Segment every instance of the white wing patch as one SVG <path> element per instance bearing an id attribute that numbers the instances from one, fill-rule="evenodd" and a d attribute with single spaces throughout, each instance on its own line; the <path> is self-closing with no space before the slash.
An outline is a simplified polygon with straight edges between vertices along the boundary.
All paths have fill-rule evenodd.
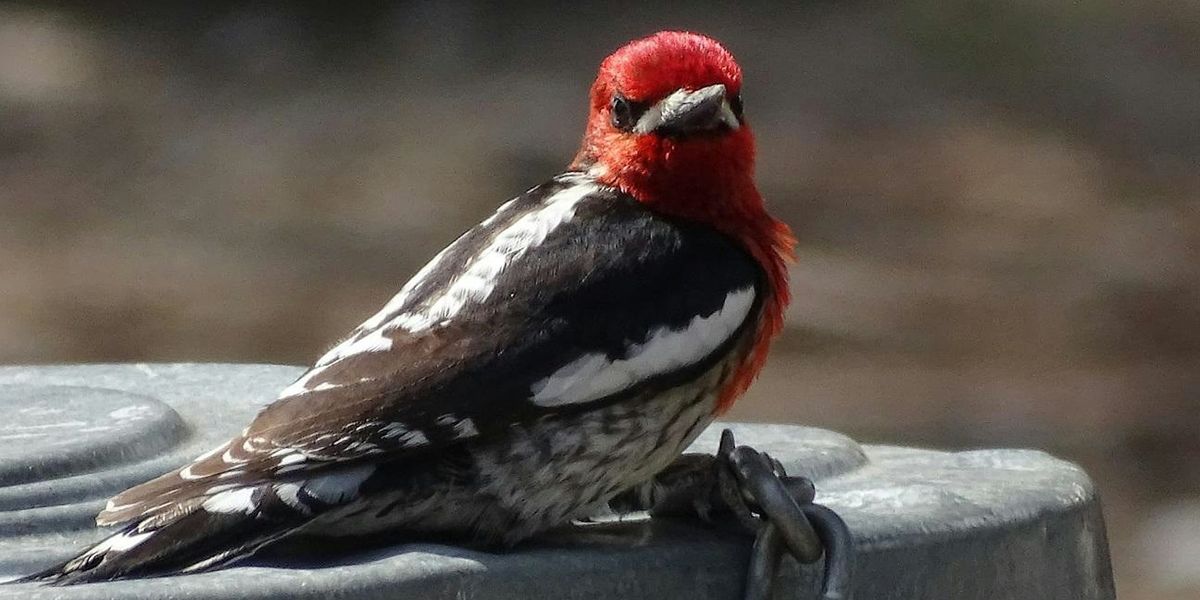
<path id="1" fill-rule="evenodd" d="M 132 532 L 116 534 L 103 542 L 91 552 L 94 553 L 112 551 L 125 552 L 139 545 L 151 536 L 153 532 L 136 533 Z"/>
<path id="2" fill-rule="evenodd" d="M 414 429 L 410 429 L 405 423 L 394 422 L 386 425 L 379 429 L 379 433 L 383 439 L 396 439 L 398 444 L 405 447 L 411 447 L 427 445 L 430 443 L 428 438 L 422 430 Z"/>
<path id="3" fill-rule="evenodd" d="M 460 439 L 475 436 L 480 433 L 471 418 L 460 418 L 456 415 L 452 414 L 445 414 L 434 421 L 439 426 L 451 429 L 455 435 L 455 439 Z"/>
<path id="4" fill-rule="evenodd" d="M 302 484 L 293 482 L 278 483 L 273 486 L 276 494 L 286 505 L 306 515 L 311 513 L 311 509 L 300 500 L 299 494 Z"/>
<path id="5" fill-rule="evenodd" d="M 358 331 L 368 331 L 378 328 L 393 317 L 404 307 L 413 291 L 438 267 L 446 254 L 457 246 L 466 234 L 465 233 L 439 252 L 415 274 L 401 289 L 397 294 L 386 303 L 382 309 L 358 327 Z M 324 356 L 317 364 L 324 364 Z M 504 205 L 500 210 L 508 206 Z"/>
<path id="6" fill-rule="evenodd" d="M 280 466 L 285 466 L 297 464 L 305 462 L 307 459 L 301 452 L 293 452 L 282 456 L 277 464 Z"/>
<path id="7" fill-rule="evenodd" d="M 204 476 L 194 474 L 192 469 L 200 463 L 215 456 L 220 453 L 227 453 L 231 441 L 228 441 L 198 456 L 190 463 L 178 471 L 178 475 L 181 479 L 188 480 L 202 479 Z M 112 511 L 121 509 L 132 505 L 114 505 L 110 500 L 105 510 Z"/>
<path id="8" fill-rule="evenodd" d="M 413 291 L 428 278 L 431 273 L 439 266 L 445 255 L 453 249 L 466 237 L 466 232 L 439 252 L 412 277 L 393 298 L 389 300 L 381 310 L 358 326 L 352 339 L 359 337 L 364 332 L 378 329 L 386 322 L 395 319 L 408 301 Z M 491 224 L 505 212 L 517 201 L 516 197 L 499 206 L 494 213 L 482 222 L 479 226 L 487 226 Z M 317 366 L 323 366 L 338 359 L 332 350 L 316 362 Z"/>
<path id="9" fill-rule="evenodd" d="M 345 357 L 360 353 L 385 352 L 391 349 L 393 341 L 384 335 L 388 330 L 387 326 L 370 331 L 367 335 L 350 339 L 336 346 L 319 359 L 317 363 L 318 366 L 327 366 Z"/>
<path id="10" fill-rule="evenodd" d="M 481 302 L 489 298 L 499 276 L 510 264 L 531 249 L 543 243 L 552 231 L 572 218 L 579 202 L 600 189 L 595 184 L 579 183 L 562 190 L 547 198 L 542 208 L 521 217 L 494 235 L 490 244 L 482 249 L 467 263 L 462 272 L 439 298 L 432 299 L 425 310 L 408 312 L 397 316 L 385 325 L 385 329 L 394 327 L 412 332 L 420 331 L 452 318 L 468 304 Z"/>
<path id="11" fill-rule="evenodd" d="M 312 391 L 308 386 L 311 381 L 325 370 L 327 366 L 321 366 L 319 361 L 318 365 L 311 369 L 281 392 L 279 397 L 280 399 L 303 394 Z"/>
<path id="12" fill-rule="evenodd" d="M 255 487 L 241 487 L 218 493 L 206 499 L 201 506 L 205 510 L 216 513 L 237 513 L 248 514 L 257 508 L 254 498 Z"/>
<path id="13" fill-rule="evenodd" d="M 643 343 L 628 346 L 625 359 L 611 360 L 603 353 L 587 354 L 566 364 L 547 377 L 533 384 L 531 401 L 540 406 L 559 406 L 596 400 L 620 391 L 637 382 L 690 365 L 704 358 L 723 344 L 740 326 L 748 315 L 755 299 L 754 287 L 748 287 L 728 294 L 721 309 L 707 316 L 695 316 L 684 328 L 675 330 L 664 327 L 654 330 Z"/>
<path id="14" fill-rule="evenodd" d="M 221 456 L 222 461 L 227 464 L 238 464 L 246 462 L 249 459 L 245 458 L 240 458 L 233 456 L 232 449 L 227 449 Z"/>

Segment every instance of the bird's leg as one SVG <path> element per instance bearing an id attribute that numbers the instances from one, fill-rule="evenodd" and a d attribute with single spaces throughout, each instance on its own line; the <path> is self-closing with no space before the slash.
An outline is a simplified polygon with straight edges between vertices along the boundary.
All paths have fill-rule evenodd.
<path id="1" fill-rule="evenodd" d="M 752 518 L 747 508 L 733 488 L 732 474 L 716 456 L 696 453 L 682 454 L 669 466 L 649 480 L 622 493 L 609 502 L 610 509 L 619 514 L 643 510 L 654 516 L 684 517 L 697 518 L 710 523 L 718 513 L 741 512 Z"/>
<path id="2" fill-rule="evenodd" d="M 690 453 L 681 455 L 672 464 L 649 480 L 621 494 L 610 501 L 609 508 L 619 514 L 646 509 L 653 516 L 696 518 L 710 523 L 720 513 L 731 513 L 748 531 L 757 532 L 761 526 L 760 511 L 736 474 L 733 456 L 735 445 L 732 434 L 728 429 L 722 437 L 721 447 L 715 455 Z M 812 497 L 812 483 L 802 478 L 787 478 L 787 486 L 800 503 L 810 502 Z M 781 464 L 767 455 L 742 446 L 738 451 L 756 454 L 781 479 L 787 475 Z"/>
<path id="3" fill-rule="evenodd" d="M 789 477 L 780 463 L 766 454 L 745 446 L 736 446 L 731 430 L 725 429 L 717 455 L 685 454 L 649 481 L 609 501 L 614 512 L 647 510 L 654 516 L 698 517 L 709 523 L 716 512 L 732 512 L 742 526 L 755 535 L 743 598 L 756 600 L 769 599 L 781 557 L 787 552 L 801 563 L 809 564 L 825 558 L 821 598 L 850 598 L 853 567 L 851 534 L 841 518 L 826 507 L 813 503 L 815 492 L 812 482 L 804 477 Z"/>

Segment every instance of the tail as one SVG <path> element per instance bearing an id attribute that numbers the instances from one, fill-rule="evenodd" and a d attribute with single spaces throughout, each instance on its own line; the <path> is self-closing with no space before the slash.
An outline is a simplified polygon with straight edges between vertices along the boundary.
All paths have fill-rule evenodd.
<path id="1" fill-rule="evenodd" d="M 269 483 L 255 486 L 239 487 L 207 497 L 177 504 L 170 511 L 139 519 L 70 560 L 10 583 L 37 582 L 61 585 L 196 572 L 225 566 L 250 556 L 266 545 L 291 533 L 312 518 L 312 510 L 302 510 L 285 502 Z"/>

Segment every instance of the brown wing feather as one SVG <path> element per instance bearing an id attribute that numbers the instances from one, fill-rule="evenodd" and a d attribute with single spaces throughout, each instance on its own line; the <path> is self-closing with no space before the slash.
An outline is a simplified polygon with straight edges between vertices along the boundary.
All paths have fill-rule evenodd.
<path id="1" fill-rule="evenodd" d="M 124 491 L 110 499 L 95 521 L 101 525 L 117 524 L 139 518 L 152 517 L 171 509 L 174 503 L 190 498 L 202 498 L 231 487 L 254 484 L 273 479 L 301 478 L 319 469 L 383 454 L 396 458 L 415 450 L 425 450 L 440 441 L 467 439 L 469 432 L 452 421 L 422 423 L 421 427 L 404 425 L 393 412 L 399 407 L 382 400 L 388 390 L 403 386 L 394 372 L 391 377 L 318 391 L 279 400 L 265 408 L 242 434 L 207 452 L 181 468 Z M 435 433 L 435 429 L 445 429 L 450 435 Z"/>

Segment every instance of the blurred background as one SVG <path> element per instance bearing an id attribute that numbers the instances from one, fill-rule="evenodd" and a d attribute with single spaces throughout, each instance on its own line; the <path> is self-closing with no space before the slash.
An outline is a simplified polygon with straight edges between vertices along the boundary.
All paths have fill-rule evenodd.
<path id="1" fill-rule="evenodd" d="M 300 4 L 0 2 L 0 362 L 223 361 L 306 364 L 390 297 L 427 258 L 499 203 L 554 173 L 570 160 L 581 133 L 587 90 L 599 60 L 623 42 L 662 28 L 693 28 L 723 40 L 745 67 L 747 112 L 760 140 L 760 188 L 801 239 L 788 330 L 766 372 L 734 417 L 828 426 L 868 441 L 940 447 L 1021 446 L 1045 449 L 1085 465 L 1103 492 L 1121 597 L 1130 600 L 1200 597 L 1200 3 L 1193 0 L 1081 1 L 912 0 L 892 3 L 804 2 L 786 8 L 775 3 L 570 6 L 531 2 L 502 7 L 481 2 Z"/>

